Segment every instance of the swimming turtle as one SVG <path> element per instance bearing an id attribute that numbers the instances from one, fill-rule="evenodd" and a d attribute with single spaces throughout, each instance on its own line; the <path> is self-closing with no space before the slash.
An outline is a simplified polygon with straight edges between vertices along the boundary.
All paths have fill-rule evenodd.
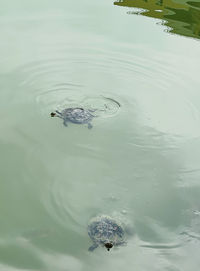
<path id="1" fill-rule="evenodd" d="M 94 110 L 87 109 L 76 107 L 72 108 L 67 108 L 63 110 L 60 113 L 57 109 L 56 111 L 51 113 L 51 117 L 55 117 L 56 116 L 62 119 L 63 119 L 63 123 L 66 127 L 67 126 L 67 122 L 71 122 L 77 124 L 88 124 L 88 129 L 91 129 L 92 127 L 91 120 L 95 117 L 92 113 L 96 111 Z"/>
<path id="2" fill-rule="evenodd" d="M 96 217 L 91 220 L 88 226 L 88 234 L 92 241 L 93 241 L 93 245 L 89 248 L 89 251 L 92 251 L 100 245 L 105 247 L 109 251 L 113 246 L 117 246 L 125 244 L 125 231 L 121 223 L 115 219 L 109 216 L 105 215 L 101 215 Z"/>

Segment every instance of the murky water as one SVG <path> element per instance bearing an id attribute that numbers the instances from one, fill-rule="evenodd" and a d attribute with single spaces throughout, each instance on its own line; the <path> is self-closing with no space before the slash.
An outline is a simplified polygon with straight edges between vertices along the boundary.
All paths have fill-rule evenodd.
<path id="1" fill-rule="evenodd" d="M 0 208 L 1 212 L 0 229 L 0 271 L 27 270 L 57 271 L 124 270 L 158 270 L 179 271 L 198 270 L 199 265 L 200 231 L 200 187 L 199 183 L 200 171 L 199 163 L 200 153 L 200 118 L 199 69 L 200 45 L 199 41 L 200 17 L 200 1 L 187 2 L 178 0 L 164 1 L 88 1 L 40 0 L 30 1 L 1 1 L 0 84 L 1 88 L 0 103 L 0 185 Z M 131 234 L 127 236 L 127 245 L 107 251 L 103 248 L 98 248 L 92 252 L 87 251 L 91 243 L 87 232 L 87 226 L 91 218 L 103 214 L 114 217 L 129 226 Z M 95 116 L 92 121 L 93 129 L 88 129 L 86 124 L 80 125 L 69 123 L 66 128 L 60 119 L 49 117 L 52 111 L 65 109 L 69 107 L 83 107 L 94 111 Z"/>

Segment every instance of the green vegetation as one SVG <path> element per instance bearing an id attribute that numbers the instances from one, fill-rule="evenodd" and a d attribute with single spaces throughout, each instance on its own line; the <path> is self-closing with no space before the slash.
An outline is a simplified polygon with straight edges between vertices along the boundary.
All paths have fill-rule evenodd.
<path id="1" fill-rule="evenodd" d="M 157 18 L 163 20 L 165 25 L 169 27 L 169 32 L 177 34 L 196 38 L 200 38 L 200 1 L 191 1 L 185 2 L 187 1 L 173 0 L 121 0 L 114 2 L 114 5 L 131 7 L 133 8 L 137 8 L 141 9 L 140 14 L 150 17 Z M 130 11 L 129 14 L 138 14 L 138 12 L 134 11 Z"/>

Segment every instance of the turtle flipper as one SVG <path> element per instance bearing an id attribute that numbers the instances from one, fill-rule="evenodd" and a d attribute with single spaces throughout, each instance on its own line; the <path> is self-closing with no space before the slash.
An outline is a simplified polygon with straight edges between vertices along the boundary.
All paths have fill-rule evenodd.
<path id="1" fill-rule="evenodd" d="M 88 123 L 88 129 L 92 129 L 92 127 L 93 127 L 91 123 Z"/>
<path id="2" fill-rule="evenodd" d="M 67 125 L 67 121 L 65 120 L 64 119 L 63 123 L 65 127 L 69 126 Z"/>
<path id="3" fill-rule="evenodd" d="M 90 246 L 88 250 L 90 251 L 94 251 L 94 248 L 95 250 L 98 246 L 98 244 L 92 244 L 94 245 Z"/>

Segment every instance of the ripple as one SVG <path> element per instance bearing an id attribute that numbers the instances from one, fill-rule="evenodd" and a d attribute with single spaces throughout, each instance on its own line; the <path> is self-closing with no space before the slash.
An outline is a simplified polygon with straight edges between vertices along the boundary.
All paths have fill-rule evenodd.
<path id="1" fill-rule="evenodd" d="M 73 107 L 82 107 L 87 109 L 94 110 L 94 115 L 100 117 L 110 117 L 115 116 L 118 112 L 121 106 L 121 104 L 117 101 L 112 98 L 102 96 L 90 96 L 82 95 L 78 92 L 72 90 L 73 84 L 70 89 L 64 88 L 59 88 L 56 90 L 48 91 L 43 93 L 36 98 L 37 102 L 39 105 L 41 110 L 44 115 L 48 115 L 52 111 L 59 110 L 61 111 L 66 108 Z"/>
<path id="2" fill-rule="evenodd" d="M 166 148 L 175 148 L 177 144 L 186 140 L 200 136 L 200 129 L 198 124 L 200 120 L 200 113 L 194 102 L 190 98 L 191 96 L 188 90 L 191 87 L 186 84 L 191 80 L 186 80 L 183 82 L 182 78 L 187 78 L 188 74 L 182 69 L 175 65 L 173 55 L 167 55 L 155 54 L 155 52 L 148 52 L 147 48 L 141 52 L 141 48 L 130 48 L 126 45 L 120 44 L 120 51 L 93 49 L 96 47 L 74 48 L 68 48 L 68 52 L 61 57 L 53 59 L 44 59 L 40 61 L 29 63 L 23 67 L 19 67 L 14 73 L 20 77 L 19 88 L 30 97 L 30 93 L 37 104 L 39 112 L 44 116 L 49 116 L 50 112 L 56 109 L 61 110 L 67 107 L 82 106 L 91 109 L 97 110 L 96 113 L 99 117 L 104 118 L 112 117 L 118 115 L 120 123 L 124 125 L 122 130 L 131 135 L 128 140 L 130 145 L 145 148 Z"/>
<path id="3" fill-rule="evenodd" d="M 108 180 L 104 177 L 107 167 L 98 170 L 97 165 L 105 161 L 106 156 L 114 158 L 111 153 L 123 156 L 127 153 L 132 159 L 135 148 L 168 150 L 177 147 L 177 142 L 200 135 L 199 122 L 199 111 L 186 95 L 188 87 L 182 79 L 188 75 L 175 68 L 172 57 L 164 62 L 162 56 L 152 57 L 143 53 L 135 55 L 131 53 L 94 50 L 87 48 L 78 53 L 72 49 L 69 55 L 62 58 L 50 59 L 30 63 L 16 70 L 12 76 L 19 78 L 18 86 L 25 100 L 31 99 L 39 113 L 45 118 L 49 118 L 49 113 L 55 110 L 61 110 L 67 107 L 82 107 L 97 110 L 95 113 L 101 118 L 118 117 L 112 118 L 111 124 L 105 128 L 99 129 L 98 133 L 105 136 L 102 143 L 95 131 L 87 142 L 84 131 L 79 134 L 61 134 L 53 149 L 49 143 L 47 148 L 56 155 L 60 168 L 59 167 L 53 182 L 49 184 L 48 191 L 42 200 L 46 210 L 52 219 L 64 227 L 85 235 L 86 226 L 90 217 L 99 213 L 106 213 L 110 210 L 122 211 L 129 209 L 130 201 L 123 189 L 125 187 L 119 185 L 115 181 Z M 150 247 L 159 249 L 175 248 L 176 244 L 144 244 Z M 111 198 L 110 195 L 112 191 L 120 191 Z M 96 174 L 101 177 L 95 179 Z M 90 187 L 90 192 L 85 188 Z M 94 159 L 100 159 L 99 163 Z M 103 172 L 103 178 L 99 172 Z"/>
<path id="4" fill-rule="evenodd" d="M 150 245 L 146 244 L 148 245 L 141 245 L 141 247 L 149 248 L 158 249 L 172 249 L 177 248 L 183 246 L 180 244 L 148 244 Z"/>
<path id="5" fill-rule="evenodd" d="M 69 183 L 60 181 L 55 181 L 53 185 L 49 187 L 49 199 L 46 198 L 45 201 L 46 208 L 52 218 L 61 225 L 74 231 L 80 234 L 82 233 L 85 234 L 87 224 L 90 219 L 95 216 L 99 214 L 105 214 L 110 215 L 116 219 L 120 220 L 124 226 L 128 235 L 132 236 L 135 232 L 134 231 L 133 225 L 131 222 L 130 215 L 127 211 L 123 209 L 120 202 L 117 204 L 116 200 L 110 201 L 109 197 L 99 196 L 98 200 L 96 195 L 100 190 L 104 191 L 104 187 L 96 186 L 95 191 L 90 191 L 83 193 L 84 185 L 80 183 L 76 183 L 72 189 L 70 189 L 70 193 L 66 191 L 67 186 L 71 186 Z M 99 194 L 105 194 L 105 191 L 102 193 Z M 118 211 L 112 211 L 114 210 L 120 210 Z M 68 223 L 70 220 L 70 224 Z"/>

